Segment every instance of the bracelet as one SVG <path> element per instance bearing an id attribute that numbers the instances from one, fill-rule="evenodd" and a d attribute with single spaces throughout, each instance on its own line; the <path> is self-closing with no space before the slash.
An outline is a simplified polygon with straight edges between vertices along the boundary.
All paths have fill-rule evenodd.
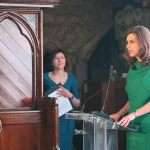
<path id="1" fill-rule="evenodd" d="M 74 99 L 74 95 L 69 99 L 72 100 Z"/>

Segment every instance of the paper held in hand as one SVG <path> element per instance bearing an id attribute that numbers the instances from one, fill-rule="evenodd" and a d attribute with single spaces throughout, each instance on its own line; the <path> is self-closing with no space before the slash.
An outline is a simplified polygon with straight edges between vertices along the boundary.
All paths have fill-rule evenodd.
<path id="1" fill-rule="evenodd" d="M 73 108 L 68 98 L 63 96 L 59 96 L 61 95 L 57 94 L 57 90 L 59 89 L 56 90 L 48 95 L 48 97 L 50 97 L 57 98 L 56 103 L 57 101 L 59 112 L 59 117 L 73 109 Z"/>

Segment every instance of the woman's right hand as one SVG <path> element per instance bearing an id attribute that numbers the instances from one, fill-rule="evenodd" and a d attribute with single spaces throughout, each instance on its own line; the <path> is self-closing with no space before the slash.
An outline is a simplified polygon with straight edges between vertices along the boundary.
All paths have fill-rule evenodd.
<path id="1" fill-rule="evenodd" d="M 129 103 L 127 102 L 120 110 L 115 113 L 110 115 L 110 116 L 113 120 L 117 122 L 118 120 L 119 122 L 119 119 L 123 116 L 124 116 L 125 113 L 127 113 L 130 107 Z"/>
<path id="2" fill-rule="evenodd" d="M 110 116 L 116 123 L 120 118 L 121 116 L 119 112 L 112 114 Z"/>

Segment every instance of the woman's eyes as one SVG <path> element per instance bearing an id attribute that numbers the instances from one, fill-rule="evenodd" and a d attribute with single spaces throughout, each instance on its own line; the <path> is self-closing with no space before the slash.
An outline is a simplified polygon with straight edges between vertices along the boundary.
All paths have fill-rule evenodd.
<path id="1" fill-rule="evenodd" d="M 129 44 L 135 43 L 135 41 L 130 41 L 126 42 L 126 45 Z"/>
<path id="2" fill-rule="evenodd" d="M 66 59 L 63 57 L 55 57 L 55 60 L 60 59 Z"/>
<path id="3" fill-rule="evenodd" d="M 130 43 L 134 43 L 136 41 L 130 41 Z"/>

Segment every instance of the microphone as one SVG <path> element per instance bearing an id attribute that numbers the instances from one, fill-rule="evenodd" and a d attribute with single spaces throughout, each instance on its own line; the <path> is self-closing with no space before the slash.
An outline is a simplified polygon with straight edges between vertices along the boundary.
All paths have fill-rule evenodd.
<path id="1" fill-rule="evenodd" d="M 61 86 L 63 86 L 61 82 L 56 85 L 57 89 Z"/>
<path id="2" fill-rule="evenodd" d="M 116 75 L 117 73 L 116 68 L 115 70 L 113 65 L 111 65 L 109 69 L 109 80 L 115 81 L 114 80 L 116 79 Z"/>
<path id="3" fill-rule="evenodd" d="M 113 79 L 113 72 L 114 68 L 112 64 L 109 69 L 109 79 Z"/>
<path id="4" fill-rule="evenodd" d="M 58 85 L 57 83 L 55 87 L 52 87 L 48 90 L 44 92 L 44 96 L 47 96 L 56 90 L 61 86 L 64 86 L 60 83 L 58 83 Z"/>

